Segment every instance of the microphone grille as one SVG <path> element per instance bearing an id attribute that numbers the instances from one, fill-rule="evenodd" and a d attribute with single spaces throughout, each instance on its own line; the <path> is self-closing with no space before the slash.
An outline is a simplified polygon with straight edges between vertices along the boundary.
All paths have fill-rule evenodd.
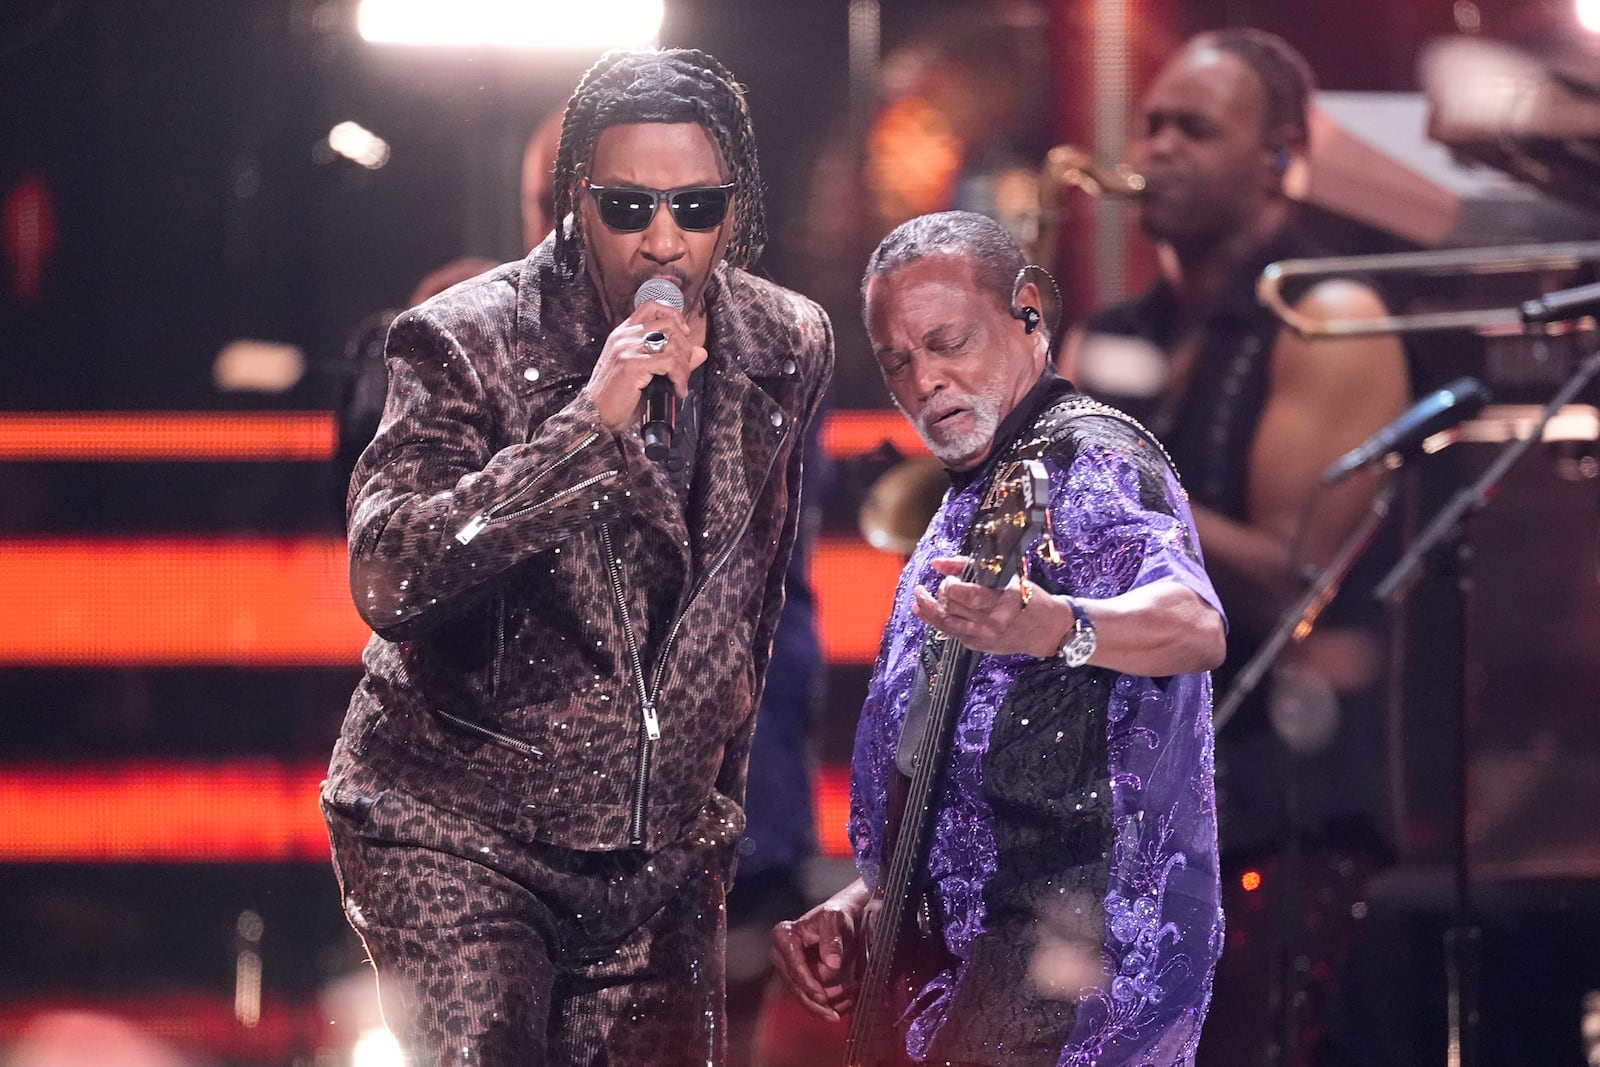
<path id="1" fill-rule="evenodd" d="M 1468 376 L 1456 380 L 1444 387 L 1444 391 L 1451 394 L 1451 400 L 1456 404 L 1470 408 L 1468 415 L 1475 413 L 1487 404 L 1491 397 L 1484 383 L 1477 378 Z"/>
<path id="2" fill-rule="evenodd" d="M 670 280 L 662 278 L 652 278 L 645 281 L 637 290 L 633 299 L 633 307 L 635 311 L 648 301 L 658 301 L 682 313 L 685 305 L 683 295 L 679 287 Z"/>

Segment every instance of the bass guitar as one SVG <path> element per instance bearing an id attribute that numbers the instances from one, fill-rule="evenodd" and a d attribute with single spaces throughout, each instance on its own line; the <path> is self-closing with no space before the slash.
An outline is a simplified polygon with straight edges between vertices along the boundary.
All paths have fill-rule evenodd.
<path id="1" fill-rule="evenodd" d="M 936 801 L 974 655 L 958 642 L 937 636 L 940 647 L 937 667 L 928 678 L 928 714 L 919 736 L 902 739 L 902 751 L 914 740 L 910 773 L 894 770 L 885 841 L 893 843 L 871 904 L 875 911 L 866 936 L 866 952 L 846 1042 L 846 1067 L 887 1067 L 905 1060 L 894 1038 L 896 1022 L 915 989 L 896 989 L 904 975 L 896 963 L 907 943 L 916 941 L 910 924 L 918 876 L 923 869 Z M 1047 532 L 1049 482 L 1045 466 L 1037 458 L 1004 462 L 997 470 L 973 520 L 965 554 L 971 559 L 960 579 L 991 588 L 1001 588 L 1020 572 L 1026 580 L 1026 548 Z"/>

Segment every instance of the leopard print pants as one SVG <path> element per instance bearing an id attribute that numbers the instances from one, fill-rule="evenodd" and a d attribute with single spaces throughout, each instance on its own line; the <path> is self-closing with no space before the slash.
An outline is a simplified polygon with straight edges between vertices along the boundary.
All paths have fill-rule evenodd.
<path id="1" fill-rule="evenodd" d="M 406 1050 L 410 1067 L 561 1065 L 565 1067 L 720 1067 L 724 1056 L 724 891 L 729 849 L 694 839 L 659 852 L 584 853 L 517 841 L 392 793 L 354 803 L 324 802 L 345 911 L 375 965 L 385 1021 Z"/>

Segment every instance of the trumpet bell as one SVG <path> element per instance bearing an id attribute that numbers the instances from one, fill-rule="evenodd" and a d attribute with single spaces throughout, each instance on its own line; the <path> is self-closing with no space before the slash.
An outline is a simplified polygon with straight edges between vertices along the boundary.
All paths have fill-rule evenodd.
<path id="1" fill-rule="evenodd" d="M 937 511 L 949 486 L 949 479 L 942 465 L 933 457 L 916 457 L 897 464 L 878 477 L 872 484 L 858 512 L 858 525 L 863 538 L 876 549 L 904 556 L 910 555 Z"/>

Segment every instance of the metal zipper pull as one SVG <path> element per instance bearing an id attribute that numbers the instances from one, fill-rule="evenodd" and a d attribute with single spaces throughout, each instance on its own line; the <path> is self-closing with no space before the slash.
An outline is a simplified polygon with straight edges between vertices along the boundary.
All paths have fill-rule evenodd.
<path id="1" fill-rule="evenodd" d="M 488 523 L 488 516 L 486 512 L 480 512 L 469 520 L 454 536 L 455 541 L 462 546 L 466 545 L 477 536 Z"/>
<path id="2" fill-rule="evenodd" d="M 489 522 L 495 520 L 498 513 L 524 493 L 576 456 L 600 437 L 599 433 L 591 433 L 575 446 L 547 466 L 520 478 L 506 496 L 470 518 L 467 522 L 453 537 L 458 544 L 465 546 L 477 536 Z M 553 499 L 576 492 L 606 477 L 594 476 L 577 486 L 564 491 Z M 605 476 L 613 476 L 618 472 L 610 471 Z"/>
<path id="3" fill-rule="evenodd" d="M 648 701 L 643 704 L 643 721 L 648 739 L 653 741 L 660 740 L 661 732 L 654 702 Z"/>

